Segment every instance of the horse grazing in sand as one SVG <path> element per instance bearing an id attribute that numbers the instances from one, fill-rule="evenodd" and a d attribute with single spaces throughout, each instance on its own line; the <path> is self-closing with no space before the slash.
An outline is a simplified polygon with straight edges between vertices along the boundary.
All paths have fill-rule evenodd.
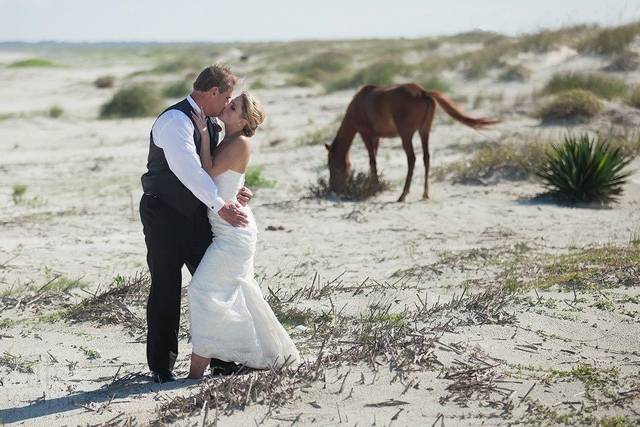
<path id="1" fill-rule="evenodd" d="M 425 90 L 415 82 L 397 85 L 383 86 L 368 85 L 361 88 L 355 95 L 350 103 L 337 133 L 331 145 L 325 144 L 328 151 L 328 162 L 330 174 L 330 188 L 338 193 L 343 190 L 350 172 L 349 150 L 356 133 L 360 133 L 369 154 L 370 176 L 377 180 L 376 156 L 380 138 L 401 136 L 403 148 L 407 156 L 408 170 L 403 191 L 398 201 L 404 201 L 409 191 L 415 163 L 415 156 L 412 144 L 412 137 L 417 130 L 422 142 L 425 177 L 423 198 L 429 199 L 428 177 L 429 173 L 429 135 L 437 103 L 454 119 L 474 129 L 481 129 L 499 122 L 492 118 L 472 118 L 465 115 L 452 102 L 439 92 Z"/>

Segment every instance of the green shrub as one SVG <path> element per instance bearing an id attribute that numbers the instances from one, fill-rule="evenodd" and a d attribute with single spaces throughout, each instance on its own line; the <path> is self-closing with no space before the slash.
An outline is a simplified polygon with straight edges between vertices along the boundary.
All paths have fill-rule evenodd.
<path id="1" fill-rule="evenodd" d="M 62 116 L 64 112 L 64 110 L 59 106 L 55 105 L 51 107 L 48 112 L 49 117 L 54 118 L 58 118 Z"/>
<path id="2" fill-rule="evenodd" d="M 517 51 L 530 51 L 540 53 L 544 53 L 563 45 L 570 46 L 574 44 L 576 39 L 583 37 L 585 33 L 591 31 L 591 28 L 585 25 L 578 25 L 576 26 L 566 27 L 555 30 L 543 30 L 533 34 L 525 35 L 519 38 L 514 47 Z"/>
<path id="3" fill-rule="evenodd" d="M 276 185 L 276 181 L 265 179 L 262 175 L 262 168 L 258 167 L 249 167 L 245 173 L 245 185 L 250 188 L 271 188 Z"/>
<path id="4" fill-rule="evenodd" d="M 558 121 L 581 122 L 586 122 L 603 110 L 603 103 L 592 93 L 585 90 L 576 89 L 559 93 L 551 100 L 542 106 L 535 114 L 539 118 L 546 123 Z"/>
<path id="5" fill-rule="evenodd" d="M 602 74 L 573 72 L 575 73 L 563 73 L 555 74 L 546 85 L 543 92 L 547 94 L 553 94 L 573 89 L 580 89 L 587 90 L 605 99 L 611 99 L 625 94 L 628 88 L 624 81 L 615 77 Z"/>
<path id="6" fill-rule="evenodd" d="M 626 156 L 632 157 L 634 158 L 640 155 L 640 133 L 637 131 L 631 132 L 626 129 L 620 134 L 609 132 L 600 137 L 609 141 L 609 146 L 613 148 L 620 148 L 622 153 Z"/>
<path id="7" fill-rule="evenodd" d="M 23 184 L 17 184 L 13 186 L 12 197 L 14 204 L 19 204 L 23 201 L 24 195 L 25 194 L 27 190 L 27 186 Z"/>
<path id="8" fill-rule="evenodd" d="M 494 104 L 501 103 L 504 99 L 504 92 L 488 93 L 483 92 L 479 92 L 476 96 L 473 103 L 472 108 L 475 109 L 480 108 L 484 104 L 488 102 Z"/>
<path id="9" fill-rule="evenodd" d="M 503 67 L 506 65 L 502 58 L 508 51 L 509 45 L 502 43 L 486 47 L 478 51 L 467 54 L 464 60 L 465 66 L 463 72 L 465 78 L 472 80 L 481 78 L 486 76 L 489 70 L 496 68 Z"/>
<path id="10" fill-rule="evenodd" d="M 256 90 L 265 89 L 267 86 L 265 82 L 262 79 L 258 78 L 251 84 L 251 89 Z"/>
<path id="11" fill-rule="evenodd" d="M 318 128 L 310 130 L 296 140 L 296 145 L 319 145 L 323 144 L 330 143 L 335 136 L 339 127 L 341 120 L 340 116 L 334 122 Z"/>
<path id="12" fill-rule="evenodd" d="M 527 81 L 531 74 L 531 71 L 526 67 L 522 65 L 513 65 L 506 68 L 499 76 L 499 80 L 505 82 L 522 82 Z"/>
<path id="13" fill-rule="evenodd" d="M 632 106 L 632 107 L 640 109 L 640 86 L 636 86 L 632 91 L 629 96 L 627 100 L 628 105 Z"/>
<path id="14" fill-rule="evenodd" d="M 605 71 L 620 72 L 628 72 L 637 70 L 640 66 L 640 55 L 634 52 L 630 51 L 624 51 L 623 53 L 617 54 L 612 58 L 610 63 L 604 68 Z"/>
<path id="15" fill-rule="evenodd" d="M 152 86 L 144 84 L 137 84 L 121 89 L 115 93 L 111 100 L 104 104 L 101 109 L 100 114 L 100 118 L 119 118 L 142 117 L 152 116 L 159 113 L 163 107 L 162 101 L 155 88 Z"/>
<path id="16" fill-rule="evenodd" d="M 629 46 L 640 33 L 640 23 L 637 22 L 613 28 L 606 28 L 598 30 L 594 35 L 585 40 L 578 46 L 578 50 L 582 53 L 592 53 L 608 55 L 621 53 L 627 50 Z"/>
<path id="17" fill-rule="evenodd" d="M 387 85 L 392 84 L 395 76 L 406 71 L 406 66 L 397 62 L 378 62 L 357 71 L 350 76 L 343 77 L 329 82 L 325 87 L 328 92 L 358 87 L 364 85 Z"/>
<path id="18" fill-rule="evenodd" d="M 163 97 L 168 98 L 184 98 L 190 93 L 192 89 L 192 85 L 188 81 L 184 80 L 179 80 L 172 83 L 167 84 L 162 90 Z"/>
<path id="19" fill-rule="evenodd" d="M 425 90 L 430 91 L 437 91 L 445 93 L 451 93 L 452 89 L 451 85 L 446 81 L 438 77 L 430 77 L 425 79 L 418 82 Z"/>
<path id="20" fill-rule="evenodd" d="M 624 155 L 620 147 L 614 148 L 610 146 L 608 142 L 597 137 L 592 139 L 587 133 L 576 136 L 570 134 L 564 137 L 564 143 L 560 145 L 553 145 L 547 156 L 545 166 L 536 174 L 541 178 L 551 193 L 572 202 L 608 202 L 614 199 L 622 193 L 622 188 L 631 173 L 625 170 L 626 166 L 631 162 L 631 157 Z"/>
<path id="21" fill-rule="evenodd" d="M 98 77 L 94 82 L 94 86 L 97 88 L 112 88 L 115 82 L 115 77 L 110 75 L 106 75 L 104 76 Z"/>
<path id="22" fill-rule="evenodd" d="M 180 59 L 168 61 L 157 65 L 152 69 L 151 68 L 150 73 L 159 74 L 163 74 L 174 73 L 183 71 L 187 71 L 193 65 L 193 61 L 187 61 Z"/>
<path id="23" fill-rule="evenodd" d="M 294 74 L 302 81 L 323 81 L 342 71 L 347 67 L 349 58 L 344 53 L 334 52 L 324 52 L 316 55 L 304 61 L 282 67 L 284 71 Z"/>
<path id="24" fill-rule="evenodd" d="M 301 87 L 313 87 L 316 83 L 317 82 L 313 79 L 308 77 L 296 75 L 287 79 L 285 83 L 286 86 Z"/>
<path id="25" fill-rule="evenodd" d="M 9 65 L 9 67 L 17 68 L 26 67 L 54 67 L 58 65 L 47 59 L 39 58 L 31 58 L 15 62 Z"/>
<path id="26" fill-rule="evenodd" d="M 59 273 L 55 272 L 47 266 L 43 271 L 48 283 L 39 290 L 42 290 L 56 292 L 68 292 L 77 288 L 84 288 L 89 285 L 80 278 L 71 278 Z"/>

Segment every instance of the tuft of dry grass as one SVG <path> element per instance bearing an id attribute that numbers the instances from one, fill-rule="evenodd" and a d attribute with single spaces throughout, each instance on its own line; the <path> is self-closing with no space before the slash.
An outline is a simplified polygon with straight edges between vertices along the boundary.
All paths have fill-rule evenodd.
<path id="1" fill-rule="evenodd" d="M 331 50 L 331 51 L 320 53 L 304 60 L 291 64 L 286 65 L 281 68 L 284 71 L 292 74 L 296 76 L 289 80 L 290 83 L 295 83 L 296 86 L 311 86 L 317 82 L 324 82 L 332 79 L 336 74 L 340 73 L 348 67 L 350 57 L 342 52 Z"/>
<path id="2" fill-rule="evenodd" d="M 262 167 L 258 166 L 252 166 L 246 169 L 245 176 L 245 183 L 248 187 L 253 188 L 272 188 L 276 186 L 277 182 L 266 178 L 262 175 Z"/>
<path id="3" fill-rule="evenodd" d="M 57 105 L 53 105 L 49 110 L 47 114 L 48 114 L 49 117 L 54 118 L 59 118 L 64 114 L 64 110 L 59 106 Z"/>
<path id="4" fill-rule="evenodd" d="M 338 130 L 341 117 L 337 116 L 335 121 L 324 126 L 313 129 L 307 132 L 303 135 L 296 139 L 296 145 L 318 145 L 331 143 Z"/>
<path id="5" fill-rule="evenodd" d="M 147 298 L 151 280 L 148 274 L 140 272 L 130 277 L 117 276 L 105 291 L 97 291 L 90 297 L 83 300 L 79 303 L 42 317 L 43 321 L 53 321 L 64 320 L 72 322 L 93 322 L 99 325 L 106 325 L 115 324 L 122 325 L 132 333 L 144 331 L 145 322 L 130 309 L 132 305 L 141 305 Z"/>
<path id="6" fill-rule="evenodd" d="M 104 75 L 106 76 L 101 76 L 96 79 L 93 84 L 97 88 L 110 88 L 114 86 L 115 81 L 115 77 L 110 75 Z"/>
<path id="7" fill-rule="evenodd" d="M 377 177 L 371 177 L 368 173 L 351 171 L 350 175 L 348 176 L 343 190 L 339 192 L 333 191 L 330 187 L 328 180 L 322 177 L 318 179 L 317 184 L 309 186 L 309 191 L 314 198 L 323 198 L 336 196 L 343 200 L 362 201 L 374 196 L 381 192 L 388 190 L 390 187 L 389 183 L 380 175 Z"/>
<path id="8" fill-rule="evenodd" d="M 363 85 L 385 85 L 392 84 L 396 76 L 407 72 L 408 67 L 399 61 L 390 60 L 373 63 L 362 68 L 350 75 L 339 77 L 326 83 L 325 88 L 327 92 L 331 92 L 348 89 L 356 88 Z"/>
<path id="9" fill-rule="evenodd" d="M 535 139 L 531 139 L 523 141 L 507 141 L 503 143 L 486 145 L 482 146 L 474 153 L 470 159 L 455 162 L 432 169 L 432 177 L 437 180 L 442 180 L 449 176 L 454 182 L 463 184 L 478 183 L 482 184 L 493 183 L 503 179 L 516 180 L 524 180 L 534 176 L 536 171 L 544 164 L 546 151 L 548 147 L 548 142 Z"/>
<path id="10" fill-rule="evenodd" d="M 35 372 L 36 362 L 34 361 L 29 361 L 5 351 L 0 357 L 0 365 L 8 368 L 13 371 L 17 371 L 23 373 L 31 373 L 31 374 Z"/>
<path id="11" fill-rule="evenodd" d="M 563 45 L 568 46 L 572 46 L 584 38 L 586 34 L 590 34 L 593 30 L 593 26 L 581 25 L 567 27 L 554 30 L 543 30 L 539 32 L 523 36 L 518 39 L 513 50 L 542 53 L 546 53 Z"/>
<path id="12" fill-rule="evenodd" d="M 568 73 L 556 73 L 545 86 L 542 93 L 549 94 L 555 94 L 572 90 L 585 90 L 605 99 L 612 99 L 624 95 L 629 88 L 623 80 L 613 76 L 604 74 L 576 72 L 570 72 Z"/>
<path id="13" fill-rule="evenodd" d="M 605 71 L 618 72 L 628 72 L 637 70 L 640 66 L 640 55 L 632 51 L 624 51 L 623 53 L 617 54 L 612 57 L 611 61 L 604 69 Z"/>
<path id="14" fill-rule="evenodd" d="M 106 103 L 101 107 L 100 114 L 100 118 L 122 118 L 145 117 L 152 116 L 159 113 L 162 109 L 164 104 L 155 87 L 145 84 L 137 84 L 121 89 L 115 93 L 111 100 Z"/>
<path id="15" fill-rule="evenodd" d="M 18 205 L 19 204 L 24 200 L 24 196 L 27 190 L 27 185 L 23 184 L 15 184 L 12 189 L 12 199 L 14 203 L 14 204 Z"/>
<path id="16" fill-rule="evenodd" d="M 627 100 L 627 104 L 635 108 L 640 109 L 640 86 L 636 86 L 631 92 Z"/>
<path id="17" fill-rule="evenodd" d="M 591 53 L 607 55 L 619 54 L 628 50 L 629 45 L 640 35 L 640 21 L 611 28 L 604 28 L 597 30 L 589 37 L 584 40 L 577 46 L 580 53 Z"/>
<path id="18" fill-rule="evenodd" d="M 418 84 L 428 91 L 438 91 L 449 94 L 453 93 L 453 89 L 450 83 L 441 78 L 436 76 L 432 76 L 427 78 L 419 79 Z"/>
<path id="19" fill-rule="evenodd" d="M 170 83 L 163 87 L 162 92 L 162 96 L 166 98 L 183 98 L 187 96 L 192 90 L 192 86 L 190 82 L 186 80 L 177 80 L 177 81 Z"/>
<path id="20" fill-rule="evenodd" d="M 304 363 L 295 368 L 286 363 L 268 370 L 259 372 L 254 372 L 244 375 L 234 375 L 207 379 L 196 393 L 188 397 L 180 396 L 175 398 L 162 405 L 159 410 L 160 419 L 161 423 L 173 423 L 186 415 L 202 414 L 202 424 L 206 425 L 209 412 L 213 413 L 213 425 L 217 425 L 219 415 L 229 415 L 252 404 L 260 404 L 269 408 L 265 418 L 271 415 L 272 411 L 297 399 L 299 391 L 309 387 L 310 382 L 320 379 L 320 375 L 324 373 L 319 361 L 315 363 Z"/>
<path id="21" fill-rule="evenodd" d="M 640 286 L 640 246 L 632 243 L 625 246 L 619 246 L 613 245 L 592 247 L 554 256 L 542 255 L 533 255 L 521 259 L 513 265 L 508 267 L 500 276 L 506 290 L 510 292 L 525 292 L 532 289 L 545 289 L 556 287 L 566 291 L 589 291 L 599 293 L 603 290 L 621 287 L 628 288 Z"/>
<path id="22" fill-rule="evenodd" d="M 579 89 L 574 89 L 559 93 L 552 99 L 540 107 L 534 114 L 545 123 L 562 122 L 586 122 L 598 114 L 603 110 L 604 106 L 597 96 L 590 91 Z"/>
<path id="23" fill-rule="evenodd" d="M 484 77 L 493 69 L 505 67 L 507 63 L 504 61 L 504 57 L 508 52 L 511 45 L 510 43 L 498 43 L 487 46 L 479 51 L 468 54 L 463 60 L 464 66 L 463 73 L 466 79 L 473 80 L 479 79 Z"/>
<path id="24" fill-rule="evenodd" d="M 531 74 L 531 70 L 526 67 L 522 65 L 513 65 L 507 67 L 498 77 L 500 81 L 507 82 L 523 82 L 529 79 Z"/>
<path id="25" fill-rule="evenodd" d="M 9 67 L 14 68 L 34 68 L 53 67 L 57 67 L 57 64 L 48 59 L 42 58 L 30 58 L 23 60 L 17 61 L 10 64 Z"/>

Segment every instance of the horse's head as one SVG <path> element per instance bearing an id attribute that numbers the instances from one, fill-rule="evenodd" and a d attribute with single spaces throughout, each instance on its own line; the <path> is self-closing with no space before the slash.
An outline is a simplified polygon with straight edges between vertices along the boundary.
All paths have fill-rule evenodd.
<path id="1" fill-rule="evenodd" d="M 338 192 L 342 192 L 346 185 L 346 181 L 350 171 L 350 161 L 348 152 L 341 152 L 342 150 L 337 149 L 338 143 L 337 145 L 335 139 L 331 145 L 325 144 L 325 146 L 328 152 L 328 165 L 330 174 L 329 185 L 332 191 Z"/>

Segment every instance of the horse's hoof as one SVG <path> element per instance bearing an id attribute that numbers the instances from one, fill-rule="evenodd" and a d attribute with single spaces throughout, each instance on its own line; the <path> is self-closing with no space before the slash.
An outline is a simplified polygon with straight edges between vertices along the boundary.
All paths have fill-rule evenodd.
<path id="1" fill-rule="evenodd" d="M 405 197 L 407 196 L 402 196 L 396 201 L 399 202 L 403 202 L 405 201 Z"/>

